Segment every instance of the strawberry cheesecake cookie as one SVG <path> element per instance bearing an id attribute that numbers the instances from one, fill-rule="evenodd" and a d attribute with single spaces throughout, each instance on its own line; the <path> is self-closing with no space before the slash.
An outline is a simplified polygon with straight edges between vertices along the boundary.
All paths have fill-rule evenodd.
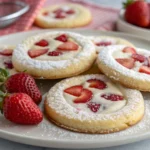
<path id="1" fill-rule="evenodd" d="M 101 50 L 98 56 L 98 60 L 97 61 L 99 69 L 106 75 L 110 78 L 130 88 L 134 88 L 138 90 L 145 91 L 150 91 L 150 53 L 149 51 L 144 49 L 138 48 L 127 47 L 123 45 L 119 45 L 117 46 L 110 46 L 105 48 Z"/>
<path id="2" fill-rule="evenodd" d="M 14 68 L 12 62 L 12 55 L 14 48 L 14 46 L 2 45 L 0 45 L 0 68 L 6 68 L 8 71 L 10 75 L 17 73 L 17 72 Z"/>
<path id="3" fill-rule="evenodd" d="M 63 80 L 51 88 L 47 95 L 44 106 L 45 106 L 45 111 L 50 121 L 54 122 L 57 125 L 64 128 L 74 131 L 78 132 L 91 133 L 108 133 L 117 132 L 125 129 L 135 124 L 141 120 L 144 114 L 144 103 L 143 98 L 140 92 L 136 90 L 126 88 L 118 84 L 113 83 L 110 79 L 103 75 L 94 74 L 92 75 L 87 75 L 79 76 Z"/>
<path id="4" fill-rule="evenodd" d="M 129 46 L 134 47 L 134 45 L 128 41 L 124 39 L 117 37 L 103 36 L 92 36 L 88 37 L 90 40 L 93 40 L 91 41 L 95 44 L 97 52 L 98 54 L 100 51 L 100 50 L 107 46 L 114 45 L 125 45 Z"/>
<path id="5" fill-rule="evenodd" d="M 23 42 L 22 44 L 18 45 L 13 54 L 12 60 L 14 66 L 18 71 L 22 71 L 26 70 L 27 73 L 33 76 L 38 77 L 42 77 L 48 79 L 55 79 L 68 77 L 72 76 L 77 75 L 89 69 L 95 60 L 96 58 L 96 51 L 94 46 L 92 42 L 82 35 L 70 32 L 46 32 L 48 33 L 44 33 L 30 37 Z"/>
<path id="6" fill-rule="evenodd" d="M 61 5 L 56 5 L 50 6 L 46 8 L 43 8 L 38 15 L 35 20 L 35 24 L 39 26 L 39 27 L 46 28 L 71 28 L 78 27 L 86 25 L 91 22 L 92 18 L 90 11 L 86 8 L 78 4 L 59 4 Z"/>

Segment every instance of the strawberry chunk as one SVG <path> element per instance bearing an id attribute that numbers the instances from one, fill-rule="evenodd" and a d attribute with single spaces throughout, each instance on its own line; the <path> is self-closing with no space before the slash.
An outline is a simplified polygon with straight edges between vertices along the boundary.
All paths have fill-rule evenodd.
<path id="1" fill-rule="evenodd" d="M 86 81 L 90 83 L 89 87 L 91 88 L 104 89 L 108 86 L 102 81 L 97 79 L 90 79 Z"/>
<path id="2" fill-rule="evenodd" d="M 47 54 L 50 56 L 59 56 L 63 54 L 62 52 L 58 51 L 52 51 Z"/>
<path id="3" fill-rule="evenodd" d="M 75 85 L 77 86 L 73 86 L 64 90 L 64 92 L 74 96 L 80 96 L 82 92 L 83 88 L 81 85 Z"/>
<path id="4" fill-rule="evenodd" d="M 133 54 L 132 57 L 134 59 L 137 61 L 141 62 L 141 63 L 145 61 L 146 57 L 142 55 L 138 54 Z"/>
<path id="5" fill-rule="evenodd" d="M 57 13 L 55 16 L 55 18 L 61 19 L 66 18 L 66 16 L 64 12 L 60 12 L 62 13 Z"/>
<path id="6" fill-rule="evenodd" d="M 11 56 L 13 52 L 13 49 L 5 49 L 2 51 L 0 51 L 0 55 L 7 56 Z"/>
<path id="7" fill-rule="evenodd" d="M 92 112 L 96 113 L 99 109 L 100 108 L 100 104 L 98 104 L 94 102 L 90 102 L 88 103 L 87 104 L 88 108 L 90 108 Z"/>
<path id="8" fill-rule="evenodd" d="M 71 9 L 67 11 L 66 10 L 66 14 L 74 14 L 75 12 L 75 11 Z"/>
<path id="9" fill-rule="evenodd" d="M 96 45 L 99 46 L 107 46 L 112 45 L 112 43 L 108 41 L 104 41 L 100 42 L 94 44 Z"/>
<path id="10" fill-rule="evenodd" d="M 122 51 L 122 52 L 127 53 L 136 54 L 136 50 L 134 48 L 130 47 L 125 47 Z"/>
<path id="11" fill-rule="evenodd" d="M 68 38 L 66 34 L 63 34 L 59 36 L 54 39 L 62 42 L 67 42 Z"/>
<path id="12" fill-rule="evenodd" d="M 81 95 L 75 99 L 74 98 L 74 103 L 85 103 L 91 100 L 93 95 L 93 94 L 90 90 L 86 89 L 82 89 Z"/>
<path id="13" fill-rule="evenodd" d="M 129 69 L 132 69 L 134 67 L 134 63 L 135 63 L 134 59 L 130 58 L 129 59 L 127 58 L 119 58 L 115 60 L 117 61 L 117 62 L 123 66 Z"/>
<path id="14" fill-rule="evenodd" d="M 42 55 L 47 53 L 49 49 L 42 49 L 32 50 L 32 49 L 28 51 L 28 55 L 32 58 L 34 58 Z"/>
<path id="15" fill-rule="evenodd" d="M 78 48 L 79 46 L 75 43 L 71 41 L 69 41 L 64 43 L 60 45 L 59 45 L 57 49 L 59 50 L 66 51 L 73 51 L 78 50 Z"/>
<path id="16" fill-rule="evenodd" d="M 43 47 L 48 46 L 50 44 L 45 40 L 43 39 L 39 41 L 40 42 L 35 43 L 35 45 Z"/>
<path id="17" fill-rule="evenodd" d="M 150 68 L 146 66 L 141 66 L 139 70 L 139 72 L 143 73 L 150 74 Z"/>
<path id="18" fill-rule="evenodd" d="M 48 16 L 49 12 L 44 12 L 43 14 L 44 16 Z"/>
<path id="19" fill-rule="evenodd" d="M 64 12 L 61 8 L 54 10 L 53 13 L 58 14 Z"/>
<path id="20" fill-rule="evenodd" d="M 13 65 L 11 61 L 6 61 L 8 62 L 4 62 L 4 64 L 7 69 L 13 69 L 14 68 Z"/>
<path id="21" fill-rule="evenodd" d="M 102 94 L 101 97 L 104 98 L 108 100 L 115 101 L 119 101 L 124 99 L 123 96 L 114 94 L 107 93 L 109 94 Z"/>

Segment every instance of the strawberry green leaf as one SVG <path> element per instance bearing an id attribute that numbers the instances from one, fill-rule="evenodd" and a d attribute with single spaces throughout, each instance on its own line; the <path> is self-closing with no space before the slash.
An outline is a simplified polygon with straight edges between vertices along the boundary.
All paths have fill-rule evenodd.
<path id="1" fill-rule="evenodd" d="M 9 77 L 9 73 L 6 69 L 0 68 L 0 82 L 2 82 L 7 81 L 5 80 Z"/>
<path id="2" fill-rule="evenodd" d="M 123 8 L 126 8 L 134 2 L 134 0 L 128 0 L 125 2 L 123 2 Z"/>

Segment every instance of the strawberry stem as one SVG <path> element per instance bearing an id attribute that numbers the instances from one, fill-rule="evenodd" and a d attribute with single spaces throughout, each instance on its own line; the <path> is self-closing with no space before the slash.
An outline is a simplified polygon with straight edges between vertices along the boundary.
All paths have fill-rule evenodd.
<path id="1" fill-rule="evenodd" d="M 125 9 L 126 8 L 134 2 L 136 0 L 128 0 L 125 2 L 123 2 L 123 8 Z"/>
<path id="2" fill-rule="evenodd" d="M 9 73 L 8 70 L 1 68 L 0 69 L 0 82 L 4 83 L 7 79 L 9 77 Z"/>
<path id="3" fill-rule="evenodd" d="M 0 110 L 3 115 L 3 106 L 5 97 L 9 96 L 8 95 L 8 93 L 3 93 L 5 92 L 0 91 Z"/>

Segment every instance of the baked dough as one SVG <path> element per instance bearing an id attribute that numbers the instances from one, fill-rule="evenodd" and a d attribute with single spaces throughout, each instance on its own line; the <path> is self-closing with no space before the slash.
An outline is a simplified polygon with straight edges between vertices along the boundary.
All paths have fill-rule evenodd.
<path id="1" fill-rule="evenodd" d="M 117 37 L 105 36 L 90 36 L 88 37 L 91 41 L 92 39 L 92 41 L 95 45 L 97 52 L 98 54 L 100 51 L 100 50 L 107 46 L 114 45 L 124 45 L 132 47 L 134 47 L 134 45 L 130 42 L 125 39 Z"/>
<path id="2" fill-rule="evenodd" d="M 4 45 L 0 45 L 0 68 L 3 68 L 8 70 L 10 76 L 11 75 L 18 73 L 17 72 L 14 68 L 12 62 L 12 57 L 13 51 L 15 47 L 16 46 Z"/>
<path id="3" fill-rule="evenodd" d="M 46 32 L 48 33 L 44 33 L 30 37 L 20 44 L 18 45 L 13 54 L 12 60 L 14 66 L 18 71 L 22 71 L 26 70 L 27 73 L 38 78 L 42 77 L 46 79 L 55 79 L 68 77 L 77 75 L 89 69 L 94 62 L 96 58 L 96 51 L 94 46 L 92 42 L 83 36 L 82 35 L 70 32 Z"/>
<path id="4" fill-rule="evenodd" d="M 38 15 L 35 20 L 35 24 L 39 26 L 39 27 L 46 28 L 71 28 L 78 27 L 86 25 L 91 22 L 92 18 L 91 14 L 89 10 L 83 6 L 78 4 L 73 4 L 69 3 L 67 4 L 53 5 L 46 8 L 43 8 Z"/>
<path id="5" fill-rule="evenodd" d="M 92 75 L 86 75 L 74 77 L 67 79 L 63 80 L 52 87 L 48 93 L 44 104 L 46 113 L 49 120 L 53 122 L 59 126 L 73 131 L 87 133 L 100 133 L 100 134 L 116 132 L 126 129 L 135 124 L 141 120 L 144 114 L 144 103 L 142 95 L 138 90 L 128 89 L 118 84 L 113 83 L 110 79 L 103 75 L 94 74 Z"/>
<path id="6" fill-rule="evenodd" d="M 150 91 L 150 59 L 149 61 L 150 56 L 150 52 L 147 50 L 139 48 L 135 48 L 134 50 L 131 50 L 131 52 L 123 52 L 123 49 L 128 48 L 124 45 L 119 45 L 117 46 L 109 46 L 102 49 L 99 54 L 98 57 L 97 61 L 99 69 L 106 75 L 113 80 L 118 82 L 122 84 L 127 87 L 132 88 L 143 91 Z"/>

